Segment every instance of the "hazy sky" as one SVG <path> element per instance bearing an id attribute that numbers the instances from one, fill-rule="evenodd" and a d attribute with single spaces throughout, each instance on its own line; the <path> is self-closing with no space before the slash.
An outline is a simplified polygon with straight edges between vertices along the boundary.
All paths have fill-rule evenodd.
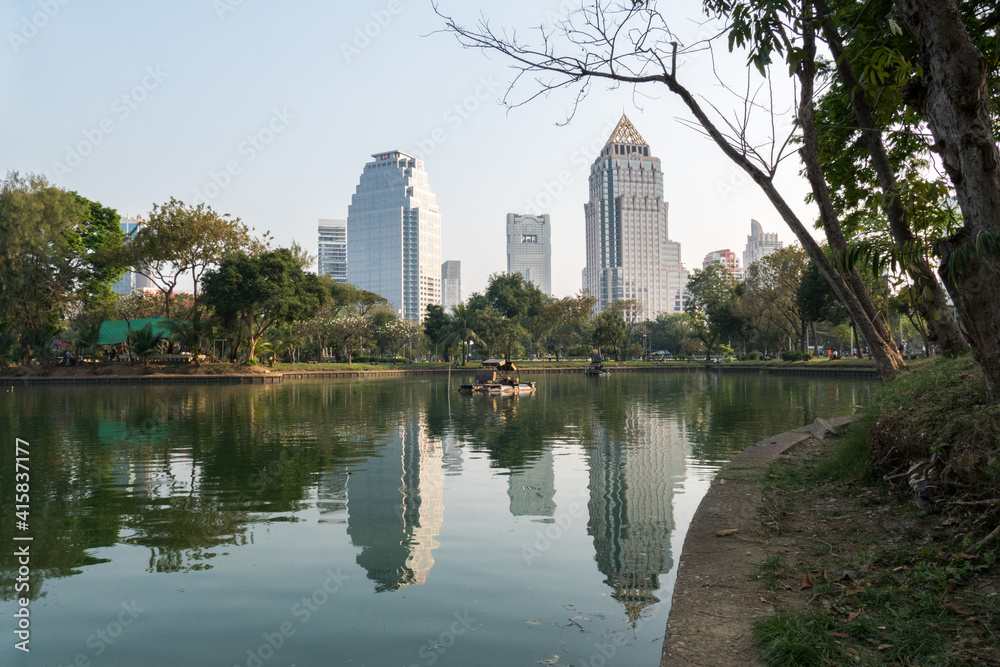
<path id="1" fill-rule="evenodd" d="M 364 165 L 373 153 L 396 149 L 422 157 L 442 214 L 443 258 L 461 260 L 463 297 L 483 288 L 490 273 L 505 271 L 505 217 L 508 212 L 550 213 L 553 227 L 553 291 L 559 297 L 579 291 L 585 258 L 584 213 L 589 165 L 624 111 L 663 163 L 671 238 L 682 243 L 682 260 L 688 268 L 700 267 L 705 253 L 727 247 L 741 254 L 753 217 L 787 243 L 794 239 L 758 189 L 707 140 L 678 121 L 690 115 L 664 88 L 651 84 L 638 90 L 595 86 L 568 126 L 558 126 L 571 107 L 572 95 L 556 93 L 509 111 L 499 103 L 514 73 L 502 58 L 462 49 L 425 0 L 339 2 L 254 0 L 175 0 L 157 3 L 107 0 L 6 0 L 0 7 L 4 36 L 0 51 L 0 77 L 4 92 L 0 170 L 42 173 L 52 182 L 128 214 L 142 214 L 173 196 L 191 204 L 203 199 L 218 211 L 239 217 L 259 231 L 269 229 L 280 246 L 295 240 L 315 252 L 318 218 L 344 218 Z M 512 0 L 502 3 L 440 1 L 442 9 L 468 25 L 485 13 L 494 24 L 520 28 L 548 24 L 580 0 Z M 729 113 L 736 101 L 714 83 L 711 58 L 705 53 L 682 65 L 680 78 Z M 687 44 L 706 32 L 698 1 L 659 1 Z M 806 186 L 793 156 L 779 177 L 789 202 L 809 221 L 815 214 L 803 202 Z M 737 86 L 746 84 L 741 55 L 722 65 Z M 782 81 L 777 97 L 789 109 L 792 90 Z M 535 92 L 530 81 L 514 90 L 522 96 Z"/>

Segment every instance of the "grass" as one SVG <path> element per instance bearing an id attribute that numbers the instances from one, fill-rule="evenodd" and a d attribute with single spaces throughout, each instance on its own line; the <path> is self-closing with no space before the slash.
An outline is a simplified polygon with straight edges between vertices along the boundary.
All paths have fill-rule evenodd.
<path id="1" fill-rule="evenodd" d="M 983 535 L 997 525 L 1000 493 L 1000 407 L 985 400 L 981 374 L 971 358 L 937 359 L 923 363 L 880 390 L 859 421 L 832 445 L 806 445 L 766 467 L 762 477 L 764 522 L 782 537 L 785 557 L 769 556 L 760 564 L 755 577 L 777 602 L 777 612 L 755 623 L 754 640 L 760 660 L 767 665 L 935 665 L 1000 664 L 1000 544 L 996 541 L 975 549 Z M 883 475 L 905 469 L 911 459 L 937 460 L 952 501 L 977 504 L 950 504 L 948 499 L 930 512 L 917 508 L 904 479 L 883 480 Z"/>

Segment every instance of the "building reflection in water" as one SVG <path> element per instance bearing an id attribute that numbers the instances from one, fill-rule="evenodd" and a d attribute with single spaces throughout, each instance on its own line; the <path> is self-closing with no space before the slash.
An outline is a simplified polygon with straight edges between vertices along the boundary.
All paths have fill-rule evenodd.
<path id="1" fill-rule="evenodd" d="M 624 605 L 630 621 L 634 623 L 647 608 L 659 602 L 655 592 L 660 588 L 659 575 L 669 572 L 673 564 L 669 539 L 674 528 L 672 506 L 675 480 L 682 480 L 687 447 L 677 424 L 646 413 L 642 406 L 629 406 L 626 410 L 624 427 L 614 433 L 601 426 L 597 433 L 597 443 L 588 453 L 590 472 L 589 531 L 594 540 L 598 568 L 606 576 L 605 583 L 613 589 L 612 597 Z"/>
<path id="2" fill-rule="evenodd" d="M 395 590 L 407 585 L 423 583 L 434 563 L 434 551 L 439 545 L 437 539 L 442 525 L 444 508 L 443 502 L 444 454 L 440 440 L 430 438 L 424 425 L 416 419 L 381 437 L 378 455 L 367 458 L 362 469 L 353 472 L 346 483 L 347 531 L 354 545 L 361 549 L 356 561 L 376 584 L 377 592 Z M 335 502 L 336 493 L 332 493 L 329 500 Z"/>
<path id="3" fill-rule="evenodd" d="M 508 480 L 508 490 L 510 514 L 514 516 L 544 517 L 551 520 L 555 512 L 555 504 L 554 500 L 555 490 L 554 461 L 552 449 L 548 447 L 539 458 L 526 467 L 511 471 Z"/>

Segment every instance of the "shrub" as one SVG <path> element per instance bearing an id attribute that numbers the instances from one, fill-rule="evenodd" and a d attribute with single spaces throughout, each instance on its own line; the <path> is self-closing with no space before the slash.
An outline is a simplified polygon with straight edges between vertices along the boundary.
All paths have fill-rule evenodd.
<path id="1" fill-rule="evenodd" d="M 760 352 L 756 350 L 751 350 L 748 355 L 750 360 L 755 361 L 760 359 Z"/>

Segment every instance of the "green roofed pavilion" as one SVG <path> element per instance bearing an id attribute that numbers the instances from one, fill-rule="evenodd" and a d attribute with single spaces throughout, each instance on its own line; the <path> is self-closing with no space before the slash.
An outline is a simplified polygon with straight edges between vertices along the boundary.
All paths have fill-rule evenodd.
<path id="1" fill-rule="evenodd" d="M 128 338 L 129 329 L 136 330 L 141 330 L 148 324 L 152 326 L 152 331 L 165 338 L 169 336 L 171 332 L 168 326 L 172 319 L 156 317 L 157 318 L 145 318 L 127 321 L 105 321 L 101 323 L 99 335 L 98 345 L 114 345 L 126 342 Z"/>

